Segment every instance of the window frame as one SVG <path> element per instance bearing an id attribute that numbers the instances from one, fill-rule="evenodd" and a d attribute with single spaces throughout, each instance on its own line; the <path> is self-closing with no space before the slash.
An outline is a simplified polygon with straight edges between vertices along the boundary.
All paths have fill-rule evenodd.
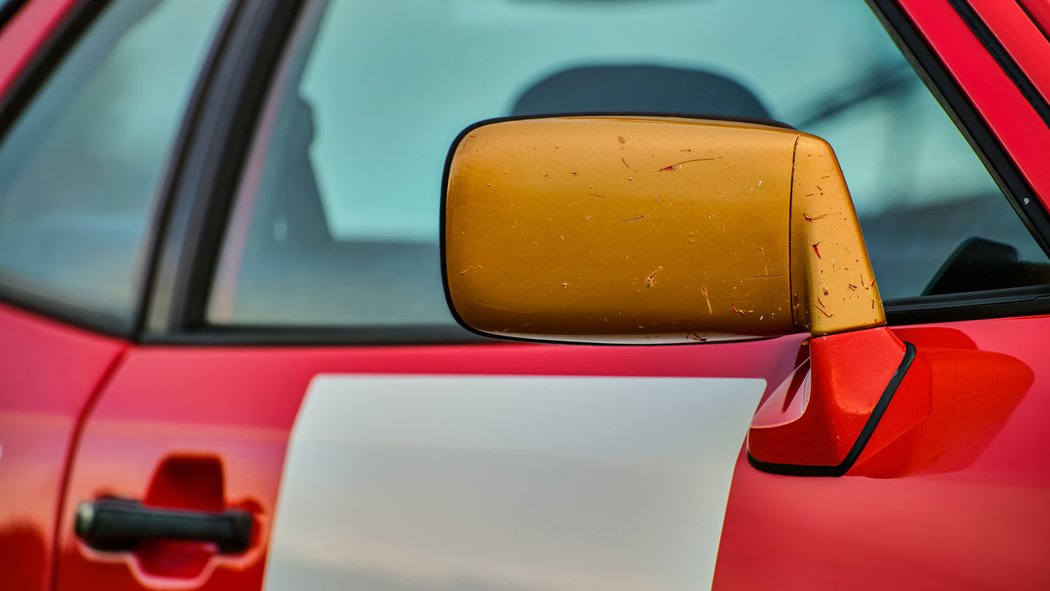
<path id="1" fill-rule="evenodd" d="M 147 316 L 138 338 L 144 343 L 217 346 L 256 345 L 368 345 L 476 342 L 482 339 L 457 327 L 249 326 L 216 326 L 205 323 L 205 312 L 212 281 L 236 190 L 266 96 L 302 11 L 302 2 L 262 1 L 247 10 L 213 74 L 226 82 L 207 86 L 185 154 L 157 262 Z M 1045 252 L 1050 252 L 1050 217 L 960 87 L 895 0 L 866 0 L 871 10 L 977 154 L 1021 220 Z M 1030 287 L 899 299 L 885 302 L 890 326 L 1050 313 L 1050 286 Z"/>

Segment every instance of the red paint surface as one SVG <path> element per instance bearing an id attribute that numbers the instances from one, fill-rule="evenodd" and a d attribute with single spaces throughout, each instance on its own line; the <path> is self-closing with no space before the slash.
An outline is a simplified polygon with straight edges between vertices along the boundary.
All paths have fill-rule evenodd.
<path id="1" fill-rule="evenodd" d="M 1030 14 L 1041 30 L 1045 33 L 1050 33 L 1050 0 L 1018 0 L 1019 4 L 1023 6 L 1026 11 Z"/>
<path id="2" fill-rule="evenodd" d="M 1050 329 L 1050 316 L 952 323 L 935 326 L 894 329 L 895 334 L 916 346 L 917 356 L 861 459 L 845 478 L 812 478 L 769 475 L 753 469 L 742 454 L 733 477 L 714 585 L 723 589 L 1019 589 L 1050 588 L 1050 567 L 1045 550 L 1050 547 L 1050 461 L 1044 455 L 1050 447 L 1050 379 L 1043 337 Z"/>
<path id="3" fill-rule="evenodd" d="M 814 338 L 809 343 L 810 359 L 789 376 L 760 407 L 752 423 L 747 442 L 748 451 L 755 460 L 774 464 L 813 466 L 838 466 L 845 460 L 904 357 L 905 346 L 888 328 L 882 327 Z"/>
<path id="4" fill-rule="evenodd" d="M 87 422 L 70 480 L 61 532 L 62 553 L 58 582 L 60 591 L 105 589 L 114 591 L 175 586 L 186 589 L 257 590 L 262 582 L 265 552 L 289 432 L 310 381 L 319 373 L 409 374 L 696 376 L 761 377 L 776 385 L 793 369 L 802 335 L 771 340 L 710 346 L 602 347 L 535 345 L 418 346 L 339 348 L 137 348 L 129 353 Z M 141 500 L 156 483 L 158 466 L 171 457 L 210 457 L 221 460 L 224 477 L 223 505 L 249 509 L 256 514 L 260 532 L 251 550 L 242 556 L 209 556 L 205 567 L 195 575 L 191 556 L 175 566 L 148 564 L 141 553 L 99 553 L 86 548 L 73 534 L 73 510 L 79 502 L 109 495 Z M 185 494 L 182 502 L 197 502 L 213 493 Z M 166 495 L 178 495 L 176 482 L 168 482 Z"/>
<path id="5" fill-rule="evenodd" d="M 899 329 L 900 334 L 922 346 L 922 353 L 914 362 L 891 404 L 851 474 L 883 478 L 960 471 L 972 465 L 998 433 L 1030 389 L 1035 377 L 1033 370 L 1024 362 L 1008 354 L 982 350 L 964 333 L 950 328 L 930 328 L 923 330 Z"/>
<path id="6" fill-rule="evenodd" d="M 1050 206 L 1050 166 L 1046 165 L 1050 148 L 1050 129 L 982 45 L 946 0 L 900 0 L 900 4 L 952 75 L 958 82 L 1033 189 L 1045 208 Z M 1050 68 L 1050 59 L 1043 57 L 1043 68 Z"/>
<path id="7" fill-rule="evenodd" d="M 61 529 L 63 555 L 59 589 L 136 589 L 175 586 L 190 589 L 257 589 L 261 583 L 268 535 L 289 429 L 311 379 L 319 373 L 414 374 L 738 376 L 767 378 L 767 395 L 797 366 L 802 336 L 747 343 L 668 347 L 502 346 L 208 349 L 141 348 L 131 352 L 93 413 L 82 439 Z M 1045 417 L 1050 416 L 1050 375 L 1037 376 L 1030 368 L 1046 366 L 1038 336 L 1050 330 L 1050 317 L 983 321 L 893 330 L 900 337 L 916 345 L 918 371 L 909 374 L 883 419 L 894 427 L 894 441 L 887 441 L 878 430 L 861 461 L 848 476 L 836 479 L 774 476 L 757 472 L 741 456 L 732 487 L 715 582 L 720 588 L 888 588 L 1029 587 L 1050 584 L 1050 569 L 1043 552 L 1050 544 L 1050 463 L 1040 456 L 1050 443 Z M 215 457 L 221 460 L 225 479 L 223 505 L 253 509 L 261 528 L 257 542 L 245 556 L 210 557 L 202 573 L 191 577 L 160 576 L 137 555 L 96 553 L 84 548 L 72 534 L 71 510 L 77 502 L 107 495 L 141 498 L 156 486 L 158 467 L 170 457 Z M 215 497 L 212 491 L 188 498 Z"/>
<path id="8" fill-rule="evenodd" d="M 64 479 L 78 419 L 94 393 L 118 358 L 124 346 L 121 342 L 95 336 L 0 305 L 0 465 L 0 588 L 39 591 L 49 589 L 57 519 Z"/>
<path id="9" fill-rule="evenodd" d="M 1016 1 L 988 0 L 969 0 L 970 4 L 1025 74 L 1037 88 L 1044 100 L 1050 97 L 1050 42 L 1039 29 L 1037 25 Z"/>

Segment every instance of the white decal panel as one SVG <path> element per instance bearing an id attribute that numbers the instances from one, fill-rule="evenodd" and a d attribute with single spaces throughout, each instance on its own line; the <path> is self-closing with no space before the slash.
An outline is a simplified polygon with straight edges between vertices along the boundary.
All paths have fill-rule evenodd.
<path id="1" fill-rule="evenodd" d="M 690 590 L 710 587 L 732 473 L 750 420 L 766 383 L 760 379 L 476 376 L 396 376 L 320 375 L 312 382 L 291 434 L 270 547 L 265 588 L 272 591 L 350 589 L 385 591 L 447 590 L 492 591 L 547 591 Z"/>

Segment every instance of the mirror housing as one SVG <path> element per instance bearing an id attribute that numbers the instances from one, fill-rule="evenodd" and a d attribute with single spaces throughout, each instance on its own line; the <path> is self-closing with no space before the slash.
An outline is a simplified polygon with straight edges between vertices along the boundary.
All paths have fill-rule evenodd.
<path id="1" fill-rule="evenodd" d="M 823 139 L 786 128 L 739 122 L 639 116 L 573 116 L 483 122 L 464 131 L 452 146 L 446 168 L 442 226 L 444 276 L 448 300 L 459 322 L 486 335 L 575 342 L 661 343 L 778 336 L 806 330 L 817 336 L 882 325 L 885 316 L 852 202 L 833 150 Z"/>

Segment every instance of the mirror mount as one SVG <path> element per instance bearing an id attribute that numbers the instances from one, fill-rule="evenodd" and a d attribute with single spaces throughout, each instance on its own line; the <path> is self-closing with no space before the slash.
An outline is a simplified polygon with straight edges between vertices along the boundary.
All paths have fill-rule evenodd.
<path id="1" fill-rule="evenodd" d="M 806 476 L 843 476 L 857 462 L 899 388 L 915 356 L 915 346 L 900 340 L 886 327 L 879 327 L 868 330 L 848 332 L 810 339 L 810 357 L 761 403 L 750 428 L 747 443 L 747 458 L 754 467 L 770 473 Z"/>

